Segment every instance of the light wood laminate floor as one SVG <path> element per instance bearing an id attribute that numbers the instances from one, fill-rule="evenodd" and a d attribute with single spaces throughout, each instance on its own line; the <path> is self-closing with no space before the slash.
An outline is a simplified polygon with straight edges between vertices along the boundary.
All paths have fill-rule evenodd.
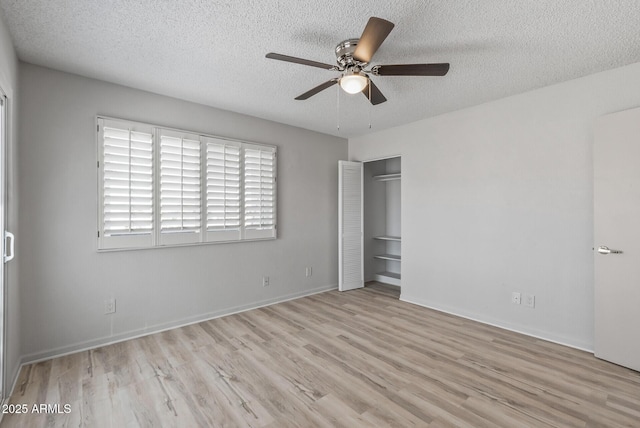
<path id="1" fill-rule="evenodd" d="M 398 292 L 393 288 L 374 283 L 362 290 L 341 293 L 333 291 L 217 319 L 24 367 L 10 402 L 14 404 L 71 404 L 69 414 L 6 414 L 1 427 L 275 427 L 540 427 L 640 427 L 640 373 L 596 359 L 591 354 L 398 301 Z"/>

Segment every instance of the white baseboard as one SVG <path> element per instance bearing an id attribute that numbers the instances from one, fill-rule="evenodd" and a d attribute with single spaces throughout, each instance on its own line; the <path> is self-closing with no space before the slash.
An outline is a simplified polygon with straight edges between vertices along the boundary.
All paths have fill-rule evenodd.
<path id="1" fill-rule="evenodd" d="M 337 289 L 337 285 L 329 285 L 293 293 L 252 303 L 219 310 L 182 319 L 170 322 L 158 324 L 96 339 L 80 342 L 70 345 L 39 352 L 26 355 L 21 358 L 21 363 L 20 368 L 25 365 L 39 362 L 62 356 L 84 351 L 125 341 L 205 321 L 254 309 L 304 297 Z"/>
<path id="2" fill-rule="evenodd" d="M 539 339 L 569 347 L 591 353 L 593 353 L 593 344 L 586 343 L 582 343 L 548 332 L 529 329 L 519 325 L 514 325 L 500 320 L 490 319 L 455 309 L 442 307 L 412 296 L 408 296 L 404 293 L 401 293 L 400 300 L 409 303 L 463 318 L 506 330 L 522 334 Z"/>

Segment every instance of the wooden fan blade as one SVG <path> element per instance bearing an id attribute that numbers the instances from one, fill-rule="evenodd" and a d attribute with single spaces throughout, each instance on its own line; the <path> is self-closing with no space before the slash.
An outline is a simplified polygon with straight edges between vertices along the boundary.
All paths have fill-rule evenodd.
<path id="1" fill-rule="evenodd" d="M 335 78 L 334 78 L 317 86 L 310 90 L 302 94 L 295 98 L 297 100 L 305 100 L 318 93 L 334 85 L 338 82 L 339 79 Z"/>
<path id="2" fill-rule="evenodd" d="M 368 22 L 359 40 L 353 55 L 354 58 L 359 61 L 369 63 L 377 50 L 384 41 L 394 27 L 394 24 L 386 20 L 375 17 L 371 17 Z"/>
<path id="3" fill-rule="evenodd" d="M 315 61 L 289 56 L 275 53 L 267 53 L 266 58 L 295 63 L 324 69 L 331 70 L 336 68 L 336 66 L 323 63 Z"/>
<path id="4" fill-rule="evenodd" d="M 376 65 L 372 70 L 375 75 L 386 76 L 442 76 L 446 75 L 450 67 L 450 63 L 437 63 L 435 64 L 411 64 L 389 65 Z"/>
<path id="5" fill-rule="evenodd" d="M 386 97 L 382 93 L 376 85 L 369 79 L 369 84 L 362 92 L 365 97 L 369 100 L 369 95 L 371 96 L 370 102 L 374 105 L 377 105 L 387 101 Z M 370 94 L 369 92 L 369 86 L 371 89 Z"/>

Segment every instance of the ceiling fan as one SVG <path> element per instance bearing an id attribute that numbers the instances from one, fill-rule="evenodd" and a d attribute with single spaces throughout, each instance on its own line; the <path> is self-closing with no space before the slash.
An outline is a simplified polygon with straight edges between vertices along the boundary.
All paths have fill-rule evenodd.
<path id="1" fill-rule="evenodd" d="M 329 80 L 298 96 L 295 100 L 305 100 L 318 93 L 338 83 L 344 91 L 350 94 L 362 93 L 375 105 L 385 102 L 386 98 L 368 75 L 381 76 L 442 76 L 446 75 L 450 67 L 449 63 L 419 64 L 375 65 L 368 70 L 364 69 L 371 61 L 375 53 L 395 26 L 392 22 L 376 17 L 371 17 L 359 39 L 348 39 L 341 42 L 336 46 L 335 51 L 338 65 L 333 65 L 275 53 L 267 53 L 266 58 L 289 62 L 341 72 L 341 76 Z"/>

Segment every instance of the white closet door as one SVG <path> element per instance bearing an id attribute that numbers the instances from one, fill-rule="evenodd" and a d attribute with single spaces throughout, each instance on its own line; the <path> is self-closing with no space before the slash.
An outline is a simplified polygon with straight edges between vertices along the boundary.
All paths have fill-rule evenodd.
<path id="1" fill-rule="evenodd" d="M 357 162 L 339 161 L 339 291 L 345 291 L 364 287 L 363 250 L 363 167 L 362 163 Z"/>

